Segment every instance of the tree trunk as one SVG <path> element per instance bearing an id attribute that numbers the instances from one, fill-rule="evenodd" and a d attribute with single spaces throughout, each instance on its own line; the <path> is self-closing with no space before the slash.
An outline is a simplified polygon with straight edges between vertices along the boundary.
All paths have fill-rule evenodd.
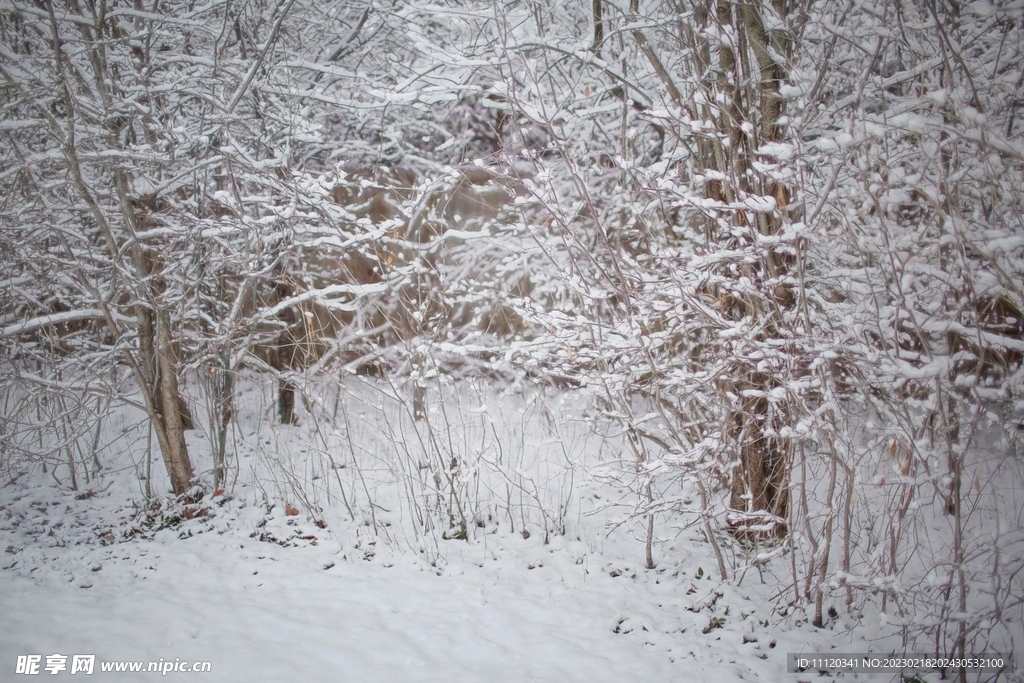
<path id="1" fill-rule="evenodd" d="M 140 303 L 135 306 L 141 359 L 136 376 L 146 400 L 147 413 L 154 428 L 165 466 L 175 495 L 182 495 L 192 487 L 194 475 L 188 453 L 184 433 L 187 426 L 180 407 L 185 404 L 178 387 L 178 374 L 179 364 L 170 332 L 170 315 L 163 311 L 154 311 L 150 306 Z M 138 274 L 150 282 L 150 293 L 160 284 L 151 255 L 143 253 L 142 246 L 135 246 L 133 258 Z"/>
<path id="2" fill-rule="evenodd" d="M 717 14 L 720 25 L 735 27 L 735 50 L 727 44 L 719 45 L 719 90 L 726 97 L 721 110 L 720 128 L 729 133 L 729 149 L 717 151 L 719 169 L 725 173 L 720 200 L 731 202 L 746 194 L 775 197 L 778 210 L 758 212 L 749 217 L 743 210 L 733 212 L 735 225 L 763 235 L 776 235 L 782 226 L 781 213 L 786 207 L 789 196 L 786 187 L 754 171 L 755 151 L 762 143 L 779 140 L 779 120 L 783 109 L 779 88 L 786 73 L 769 48 L 770 37 L 764 27 L 756 4 L 746 3 L 736 6 L 717 0 Z M 763 395 L 783 385 L 783 379 L 739 365 L 734 381 L 738 396 L 744 397 L 731 417 L 741 465 L 733 470 L 730 505 L 734 510 L 755 514 L 765 519 L 748 518 L 745 524 L 773 524 L 777 533 L 784 533 L 789 501 L 788 489 L 792 446 L 788 440 L 770 436 L 790 418 L 784 402 L 772 404 Z M 758 335 L 763 339 L 778 339 L 784 325 L 782 311 L 793 303 L 791 294 L 781 286 L 760 285 L 766 279 L 778 280 L 788 272 L 787 263 L 770 248 L 764 251 L 759 263 L 740 265 L 740 274 L 763 289 L 756 296 L 739 299 L 728 295 L 726 305 L 731 319 L 738 321 L 748 316 L 766 321 Z M 756 62 L 756 91 L 742 86 L 745 72 L 751 72 L 750 54 Z M 744 132 L 740 124 L 759 119 L 761 123 L 753 134 Z"/>
<path id="3" fill-rule="evenodd" d="M 215 489 L 223 488 L 226 476 L 226 449 L 228 428 L 233 417 L 234 391 L 234 375 L 230 363 L 230 356 L 222 351 L 217 357 L 217 363 L 210 373 L 210 421 L 213 434 L 213 458 Z"/>
<path id="4" fill-rule="evenodd" d="M 296 424 L 296 419 L 294 410 L 295 404 L 295 397 L 296 389 L 293 383 L 282 378 L 279 382 L 278 401 L 279 417 L 281 424 Z"/>
<path id="5" fill-rule="evenodd" d="M 157 350 L 159 369 L 159 387 L 154 386 L 154 390 L 159 391 L 162 427 L 165 437 L 167 448 L 162 450 L 165 465 L 171 478 L 172 487 L 176 495 L 182 495 L 192 487 L 193 472 L 188 453 L 184 434 L 186 426 L 179 406 L 184 402 L 179 391 L 177 374 L 178 364 L 171 341 L 169 329 L 169 316 L 165 313 L 161 313 L 158 318 L 157 335 Z"/>

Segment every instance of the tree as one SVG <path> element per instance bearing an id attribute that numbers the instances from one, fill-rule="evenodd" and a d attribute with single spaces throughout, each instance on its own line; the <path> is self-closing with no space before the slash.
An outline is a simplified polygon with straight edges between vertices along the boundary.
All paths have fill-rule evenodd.
<path id="1" fill-rule="evenodd" d="M 129 371 L 156 437 L 175 494 L 189 491 L 195 478 L 184 435 L 190 419 L 179 388 L 195 314 L 215 327 L 238 322 L 249 284 L 235 288 L 236 303 L 216 319 L 209 310 L 189 308 L 206 285 L 188 278 L 211 252 L 237 235 L 258 253 L 248 272 L 261 273 L 274 247 L 258 237 L 261 227 L 284 220 L 271 200 L 260 200 L 258 210 L 248 212 L 248 190 L 266 186 L 294 194 L 275 174 L 288 163 L 278 156 L 282 118 L 293 112 L 256 88 L 292 2 L 280 5 L 266 16 L 257 2 L 221 12 L 212 6 L 194 11 L 184 3 L 154 7 L 71 2 L 17 6 L 3 13 L 4 38 L 0 75 L 4 80 L 4 106 L 13 125 L 5 128 L 5 221 L 12 225 L 4 306 L 10 359 L 22 366 L 32 358 L 49 367 L 63 367 L 76 380 L 53 388 L 61 392 L 85 388 L 96 377 L 115 377 L 111 390 L 125 398 L 119 370 Z M 288 120 L 287 134 L 303 134 Z"/>
<path id="2" fill-rule="evenodd" d="M 847 459 L 841 572 L 855 574 L 857 524 L 870 530 L 866 546 L 877 554 L 863 561 L 864 573 L 877 579 L 914 571 L 908 558 L 922 550 L 910 535 L 921 540 L 928 509 L 951 528 L 948 543 L 931 539 L 934 551 L 917 571 L 943 577 L 942 587 L 886 591 L 881 605 L 917 613 L 921 634 L 941 653 L 962 653 L 1006 636 L 1000 607 L 1009 595 L 1001 581 L 992 605 L 978 600 L 968 586 L 1004 563 L 1007 540 L 979 541 L 999 494 L 982 473 L 1009 470 L 1008 463 L 988 450 L 1009 450 L 1020 415 L 1024 257 L 1020 219 L 1023 148 L 1012 94 L 1024 80 L 1019 43 L 1019 22 L 1010 6 L 943 4 L 927 1 L 908 4 L 882 2 L 864 14 L 840 3 L 816 3 L 802 38 L 805 56 L 795 104 L 801 115 L 799 152 L 807 199 L 805 220 L 827 238 L 817 277 L 831 283 L 830 315 L 837 339 L 830 362 L 842 393 L 842 450 L 863 455 Z M 858 464 L 891 492 L 882 509 L 850 510 Z M 852 578 L 845 587 L 847 605 L 854 604 L 854 591 Z M 887 537 L 885 553 L 874 544 Z M 822 578 L 828 557 L 820 560 Z"/>
<path id="3" fill-rule="evenodd" d="M 533 200 L 522 204 L 521 225 L 530 232 L 553 283 L 536 288 L 517 313 L 536 325 L 538 341 L 524 361 L 598 392 L 608 415 L 626 429 L 648 538 L 648 565 L 655 513 L 672 508 L 656 490 L 655 473 L 681 469 L 688 479 L 730 479 L 730 524 L 741 534 L 770 535 L 786 527 L 791 455 L 798 439 L 792 429 L 805 415 L 804 395 L 812 386 L 796 381 L 807 372 L 809 331 L 800 280 L 803 239 L 790 214 L 792 172 L 778 158 L 786 148 L 781 94 L 791 29 L 770 5 L 700 4 L 694 8 L 654 7 L 641 17 L 639 2 L 616 14 L 606 3 L 591 6 L 593 34 L 545 38 L 544 25 L 587 26 L 588 22 L 535 5 L 535 40 L 520 36 L 530 20 L 516 12 L 503 17 L 510 40 L 501 55 L 510 62 L 500 91 L 523 140 L 541 140 L 540 148 L 506 147 L 506 155 L 533 170 L 524 183 Z"/>
<path id="4" fill-rule="evenodd" d="M 858 565 L 879 582 L 909 570 L 906 539 L 925 491 L 936 490 L 953 529 L 951 557 L 936 556 L 934 571 L 951 576 L 940 597 L 884 591 L 880 600 L 932 610 L 936 648 L 961 651 L 994 612 L 981 610 L 969 621 L 951 618 L 969 608 L 969 574 L 1002 557 L 1001 541 L 976 557 L 990 558 L 967 569 L 969 528 L 981 523 L 977 506 L 993 499 L 977 477 L 966 492 L 963 473 L 981 468 L 979 434 L 1012 442 L 1021 374 L 1020 146 L 1013 93 L 1021 82 L 1016 23 L 1009 8 L 880 3 L 867 12 L 839 3 L 817 3 L 802 11 L 782 3 L 742 2 L 616 9 L 607 3 L 552 7 L 538 3 L 498 11 L 495 57 L 504 78 L 492 88 L 511 133 L 503 147 L 509 167 L 525 168 L 518 227 L 532 238 L 529 295 L 512 301 L 515 313 L 528 323 L 528 344 L 509 344 L 509 353 L 528 374 L 584 388 L 602 399 L 605 416 L 621 425 L 632 453 L 622 477 L 638 494 L 635 514 L 646 521 L 650 565 L 655 515 L 688 510 L 671 483 L 680 474 L 698 486 L 706 522 L 715 510 L 707 490 L 720 480 L 728 490 L 727 521 L 737 538 L 756 545 L 784 532 L 795 556 L 794 592 L 815 604 L 813 622 L 822 626 L 830 576 L 838 576 L 851 609 L 860 579 L 847 578 Z M 895 462 L 904 483 L 878 508 L 861 483 Z M 878 563 L 879 536 L 890 538 L 888 561 Z"/>

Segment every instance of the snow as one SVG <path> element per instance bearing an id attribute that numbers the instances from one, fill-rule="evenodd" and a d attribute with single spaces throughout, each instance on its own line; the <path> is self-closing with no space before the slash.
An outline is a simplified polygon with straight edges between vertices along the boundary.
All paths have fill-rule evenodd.
<path id="1" fill-rule="evenodd" d="M 708 617 L 682 609 L 680 581 L 655 572 L 631 570 L 637 578 L 603 572 L 578 543 L 546 548 L 535 541 L 497 538 L 489 548 L 453 541 L 444 570 L 410 554 L 375 553 L 338 540 L 329 532 L 313 528 L 323 541 L 292 548 L 252 539 L 237 530 L 255 510 L 232 501 L 216 512 L 211 524 L 187 525 L 188 533 L 163 529 L 147 539 L 41 548 L 48 537 L 70 542 L 79 513 L 47 514 L 33 520 L 57 532 L 32 539 L 32 520 L 16 528 L 4 522 L 5 563 L 0 576 L 0 613 L 4 613 L 0 660 L 6 668 L 21 654 L 97 654 L 97 661 L 176 659 L 213 662 L 209 680 L 296 680 L 427 681 L 684 680 L 694 676 L 715 681 L 751 680 L 766 665 L 754 656 L 771 654 L 773 666 L 785 666 L 782 658 L 764 642 L 744 644 L 738 632 L 699 634 Z M 24 509 L 34 494 L 68 510 L 89 506 L 93 514 L 108 513 L 116 495 L 81 502 L 42 486 L 13 501 L 10 489 L 5 490 L 4 511 Z M 281 534 L 296 529 L 277 516 L 268 527 Z M 697 599 L 718 587 L 706 581 Z M 81 543 L 88 532 L 79 525 Z M 107 674 L 122 681 L 127 674 Z"/>
<path id="2" fill-rule="evenodd" d="M 790 680 L 806 683 L 818 676 L 784 674 L 786 654 L 1024 649 L 1024 439 L 1022 170 L 1020 0 L 954 12 L 940 4 L 818 3 L 792 14 L 738 12 L 731 20 L 700 2 L 680 16 L 669 3 L 646 3 L 633 14 L 603 3 L 446 3 L 379 12 L 345 3 L 168 4 L 89 17 L 68 1 L 47 9 L 1 0 L 0 63 L 3 78 L 0 339 L 0 671 L 24 655 L 97 653 L 102 661 L 211 661 L 210 680 Z M 196 478 L 191 501 L 171 499 L 151 424 L 174 412 L 176 373 L 197 425 L 185 436 Z M 294 388 L 298 423 L 277 424 L 278 386 Z M 758 492 L 766 469 L 786 476 Z"/>
<path id="3" fill-rule="evenodd" d="M 257 543 L 239 544 L 206 535 L 199 540 L 152 545 L 141 561 L 108 564 L 88 578 L 59 589 L 5 576 L 2 602 L 7 632 L 0 653 L 5 664 L 23 652 L 97 653 L 100 660 L 182 658 L 214 662 L 214 677 L 221 680 L 331 680 L 341 675 L 357 681 L 436 680 L 494 681 L 563 680 L 577 676 L 592 680 L 622 680 L 639 670 L 664 681 L 671 675 L 670 663 L 662 657 L 643 663 L 644 653 L 633 644 L 620 642 L 606 625 L 611 617 L 599 591 L 579 591 L 578 584 L 501 582 L 480 571 L 459 578 L 438 577 L 417 567 L 390 568 L 344 563 L 323 570 L 337 553 L 305 550 L 267 554 Z"/>
<path id="4" fill-rule="evenodd" d="M 38 316 L 34 318 L 8 325 L 0 330 L 0 337 L 8 337 L 33 331 L 43 327 L 87 320 L 103 319 L 105 313 L 98 309 L 84 309 L 80 310 Z"/>
<path id="5" fill-rule="evenodd" d="M 282 471 L 309 472 L 317 465 L 308 455 L 314 425 L 280 428 L 263 420 L 262 393 L 248 382 L 241 385 L 237 433 L 266 454 L 240 452 L 239 481 L 225 493 L 188 505 L 160 500 L 160 508 L 146 508 L 138 484 L 140 445 L 131 439 L 138 416 L 127 411 L 103 423 L 104 471 L 75 494 L 38 469 L 0 489 L 0 665 L 10 671 L 21 654 L 96 654 L 96 680 L 151 680 L 153 674 L 103 673 L 100 662 L 209 661 L 207 680 L 498 681 L 756 681 L 803 680 L 786 672 L 786 652 L 869 651 L 877 646 L 846 616 L 822 630 L 810 628 L 806 612 L 779 599 L 788 569 L 785 545 L 752 550 L 745 560 L 740 548 L 726 548 L 732 579 L 721 583 L 714 556 L 694 525 L 661 527 L 656 569 L 645 569 L 631 514 L 620 514 L 614 482 L 618 465 L 595 466 L 596 441 L 570 428 L 572 411 L 553 400 L 551 407 L 565 422 L 554 432 L 532 419 L 521 403 L 478 395 L 444 409 L 461 422 L 450 435 L 457 443 L 476 444 L 472 424 L 488 425 L 507 451 L 462 458 L 482 490 L 502 490 L 501 482 L 514 482 L 527 497 L 514 530 L 502 518 L 471 523 L 466 541 L 412 531 L 399 488 L 416 482 L 391 481 L 386 451 L 416 448 L 410 422 L 397 422 L 391 408 L 356 391 L 342 409 L 354 418 L 349 432 L 361 457 L 363 488 L 348 491 L 353 517 L 337 500 L 314 516 L 274 480 Z M 597 479 L 605 472 L 612 484 L 580 483 L 573 491 L 587 499 L 562 503 L 565 470 L 544 461 L 545 456 L 575 469 L 587 463 Z M 538 509 L 564 505 L 565 534 L 538 532 Z M 190 450 L 202 453 L 204 434 L 190 431 Z M 165 477 L 154 462 L 154 488 L 166 487 Z M 344 461 L 335 429 L 329 447 Z M 373 501 L 376 517 L 369 518 L 364 492 Z M 315 489 L 304 495 L 325 502 Z"/>

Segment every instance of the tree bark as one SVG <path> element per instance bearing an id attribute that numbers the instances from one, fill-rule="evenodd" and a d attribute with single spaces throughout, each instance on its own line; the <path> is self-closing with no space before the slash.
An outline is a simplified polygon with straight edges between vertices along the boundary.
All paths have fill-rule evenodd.
<path id="1" fill-rule="evenodd" d="M 158 317 L 157 336 L 157 351 L 159 370 L 159 386 L 153 386 L 154 391 L 159 391 L 162 423 L 167 448 L 162 450 L 165 465 L 171 478 L 172 487 L 176 495 L 182 495 L 192 487 L 193 472 L 188 453 L 184 434 L 185 424 L 179 407 L 183 400 L 179 391 L 177 374 L 178 361 L 174 353 L 169 327 L 169 317 L 165 312 L 161 312 Z"/>

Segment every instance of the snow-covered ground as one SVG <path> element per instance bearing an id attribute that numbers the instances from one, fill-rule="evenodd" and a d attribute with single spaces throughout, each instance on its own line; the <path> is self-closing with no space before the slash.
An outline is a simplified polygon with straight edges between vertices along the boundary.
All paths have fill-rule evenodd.
<path id="1" fill-rule="evenodd" d="M 274 510 L 261 531 L 266 538 L 293 539 L 287 546 L 250 537 L 261 509 L 234 501 L 208 507 L 212 514 L 138 539 L 124 539 L 125 529 L 103 524 L 112 514 L 127 517 L 131 512 L 111 491 L 83 501 L 45 485 L 19 491 L 5 490 L 0 515 L 4 553 L 0 610 L 3 615 L 0 660 L 10 678 L 19 654 L 96 654 L 98 661 L 211 661 L 210 680 L 493 681 L 566 681 L 777 680 L 785 669 L 784 651 L 807 648 L 800 630 L 757 628 L 762 606 L 734 587 L 621 563 L 612 571 L 581 544 L 494 535 L 485 543 L 452 542 L 441 570 L 412 553 L 393 554 L 373 541 L 346 543 L 311 524 L 290 526 L 282 510 Z M 100 673 L 118 680 L 147 680 L 156 674 Z M 724 626 L 702 634 L 714 614 L 728 615 Z"/>
<path id="2" fill-rule="evenodd" d="M 563 425 L 557 441 L 522 405 L 481 412 L 471 401 L 458 426 L 468 430 L 468 416 L 495 416 L 514 428 L 491 430 L 496 442 L 516 434 L 502 449 L 459 452 L 468 473 L 461 486 L 474 513 L 468 540 L 449 539 L 438 530 L 411 532 L 412 520 L 423 511 L 400 499 L 404 491 L 416 491 L 422 466 L 404 470 L 383 454 L 386 442 L 415 459 L 412 425 L 393 418 L 386 428 L 374 427 L 373 409 L 320 444 L 351 465 L 324 476 L 313 451 L 320 428 L 308 416 L 299 427 L 278 428 L 268 421 L 252 386 L 238 428 L 238 480 L 225 492 L 186 506 L 163 501 L 158 509 L 143 507 L 138 475 L 144 468 L 129 414 L 106 423 L 104 472 L 75 493 L 38 468 L 0 490 L 0 680 L 32 680 L 16 673 L 19 656 L 41 655 L 39 675 L 59 680 L 71 677 L 72 655 L 96 655 L 92 680 L 152 681 L 162 673 L 103 672 L 101 666 L 113 662 L 210 662 L 209 673 L 168 672 L 166 676 L 217 681 L 676 681 L 809 681 L 819 678 L 817 672 L 787 673 L 787 652 L 902 652 L 891 628 L 883 633 L 878 612 L 835 615 L 823 630 L 812 628 L 806 607 L 794 604 L 785 556 L 755 567 L 735 544 L 725 549 L 731 580 L 719 581 L 716 557 L 696 524 L 659 525 L 655 569 L 644 569 L 644 548 L 628 510 L 621 514 L 603 501 L 617 494 L 616 484 L 557 476 L 534 457 L 547 451 L 571 470 L 594 444 Z M 564 533 L 539 534 L 544 508 L 560 507 Z M 65 672 L 46 673 L 47 655 L 67 655 Z M 470 431 L 446 435 L 467 448 L 479 442 Z M 893 681 L 893 674 L 847 675 L 848 680 Z M 202 428 L 190 434 L 192 453 L 204 453 Z M 500 495 L 503 480 L 511 484 L 503 508 L 486 503 Z M 332 481 L 348 489 L 346 504 L 329 492 Z M 324 504 L 314 515 L 293 493 Z M 341 431 L 357 440 L 343 456 Z M 305 473 L 301 481 L 282 481 L 284 471 Z M 154 488 L 166 490 L 154 462 Z"/>

